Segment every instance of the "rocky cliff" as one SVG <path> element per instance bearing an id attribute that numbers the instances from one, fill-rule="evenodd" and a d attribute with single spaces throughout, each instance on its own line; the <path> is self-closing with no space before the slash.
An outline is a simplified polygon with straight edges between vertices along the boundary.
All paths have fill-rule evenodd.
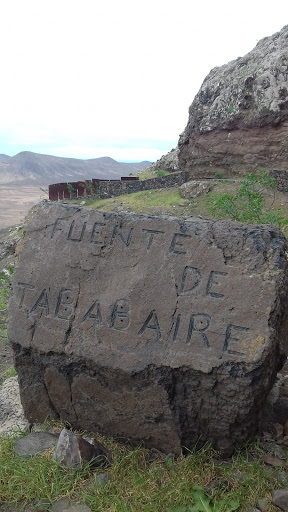
<path id="1" fill-rule="evenodd" d="M 191 176 L 212 176 L 217 172 L 222 172 L 224 176 L 243 173 L 260 167 L 268 169 L 288 169 L 288 147 L 287 143 L 288 129 L 288 24 L 279 32 L 258 42 L 255 48 L 245 56 L 220 67 L 213 68 L 204 81 L 189 110 L 189 121 L 184 131 L 180 136 L 178 146 L 179 168 L 191 172 Z"/>

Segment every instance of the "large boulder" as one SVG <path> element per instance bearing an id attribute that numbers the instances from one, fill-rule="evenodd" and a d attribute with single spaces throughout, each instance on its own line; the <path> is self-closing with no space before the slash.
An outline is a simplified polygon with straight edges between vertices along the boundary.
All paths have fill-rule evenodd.
<path id="1" fill-rule="evenodd" d="M 227 221 L 213 221 L 196 218 L 183 219 L 106 213 L 68 205 L 43 202 L 35 210 L 27 226 L 17 267 L 15 271 L 9 309 L 9 338 L 13 346 L 22 402 L 26 417 L 31 422 L 40 422 L 47 417 L 61 418 L 76 428 L 99 432 L 120 439 L 125 439 L 167 452 L 179 453 L 182 446 L 189 448 L 209 442 L 226 455 L 256 431 L 263 404 L 287 353 L 287 277 L 286 240 L 274 227 L 249 225 Z"/>
<path id="2" fill-rule="evenodd" d="M 189 110 L 188 124 L 179 139 L 178 148 L 179 168 L 190 172 L 193 177 L 209 177 L 220 171 L 227 177 L 259 168 L 287 170 L 288 148 L 286 142 L 288 134 L 288 55 L 287 51 L 288 35 L 288 24 L 281 31 L 258 42 L 255 48 L 246 55 L 220 67 L 213 68 L 205 79 Z"/>
<path id="3" fill-rule="evenodd" d="M 210 181 L 197 181 L 193 180 L 185 183 L 179 187 L 180 196 L 183 198 L 188 199 L 194 199 L 197 197 L 208 193 L 213 189 L 214 185 L 215 184 Z"/>

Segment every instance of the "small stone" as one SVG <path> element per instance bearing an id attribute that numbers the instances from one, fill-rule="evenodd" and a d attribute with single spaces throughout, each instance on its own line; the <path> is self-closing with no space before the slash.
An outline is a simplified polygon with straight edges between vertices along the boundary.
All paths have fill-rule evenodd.
<path id="1" fill-rule="evenodd" d="M 232 476 L 236 481 L 241 482 L 247 478 L 247 475 L 244 473 L 240 471 L 236 470 L 232 471 L 231 474 Z"/>
<path id="2" fill-rule="evenodd" d="M 43 512 L 47 511 L 50 507 L 51 503 L 48 499 L 44 499 L 44 498 L 36 502 L 35 507 L 33 512 Z"/>
<path id="3" fill-rule="evenodd" d="M 288 474 L 284 471 L 279 471 L 276 473 L 276 477 L 278 480 L 283 486 L 287 486 L 288 484 Z"/>
<path id="4" fill-rule="evenodd" d="M 160 451 L 154 448 L 152 448 L 147 454 L 145 457 L 145 462 L 149 464 L 155 461 L 156 460 L 162 459 L 163 455 Z"/>
<path id="5" fill-rule="evenodd" d="M 81 461 L 80 452 L 78 442 L 76 436 L 72 432 L 67 430 L 68 429 L 63 429 L 60 434 L 53 456 L 53 459 L 57 460 L 61 464 L 67 466 L 75 466 L 80 465 Z"/>
<path id="6" fill-rule="evenodd" d="M 84 504 L 79 503 L 81 504 L 71 502 L 68 498 L 63 498 L 54 503 L 51 508 L 49 512 L 91 512 L 90 508 Z"/>
<path id="7" fill-rule="evenodd" d="M 267 465 L 264 470 L 266 474 L 269 478 L 277 478 L 276 474 L 274 474 L 278 471 L 272 466 Z"/>
<path id="8" fill-rule="evenodd" d="M 261 512 L 265 512 L 267 511 L 269 506 L 269 502 L 268 502 L 267 498 L 261 498 L 257 500 L 256 506 Z"/>
<path id="9" fill-rule="evenodd" d="M 72 432 L 65 429 L 63 429 L 60 434 L 58 442 L 53 455 L 53 458 L 65 466 L 77 466 L 90 463 L 92 468 L 105 465 L 112 463 L 112 455 L 103 445 L 95 440 L 91 443 L 84 438 L 75 436 Z"/>
<path id="10" fill-rule="evenodd" d="M 38 453 L 42 453 L 49 449 L 57 444 L 58 435 L 47 432 L 37 432 L 35 433 L 31 433 L 24 437 L 18 440 L 15 444 L 14 451 L 15 455 L 25 457 L 33 457 Z"/>
<path id="11" fill-rule="evenodd" d="M 285 465 L 285 461 L 284 460 L 279 458 L 280 457 L 276 457 L 268 455 L 263 457 L 263 460 L 265 464 L 270 465 L 276 467 L 281 467 Z"/>
<path id="12" fill-rule="evenodd" d="M 284 429 L 283 425 L 279 423 L 275 423 L 273 426 L 275 433 L 276 439 L 279 439 L 283 437 Z"/>
<path id="13" fill-rule="evenodd" d="M 108 465 L 112 463 L 112 455 L 110 451 L 103 445 L 99 442 L 94 439 L 92 440 L 92 444 L 88 442 L 84 439 L 80 437 L 78 438 L 78 442 L 80 453 L 81 458 L 84 463 L 91 463 L 91 467 L 95 467 L 104 466 Z"/>
<path id="14" fill-rule="evenodd" d="M 109 475 L 106 473 L 102 473 L 94 475 L 94 479 L 96 487 L 103 487 L 108 484 L 109 480 Z"/>
<path id="15" fill-rule="evenodd" d="M 272 501 L 274 505 L 280 508 L 285 511 L 288 511 L 288 490 L 280 489 L 272 492 Z"/>
<path id="16" fill-rule="evenodd" d="M 271 443 L 267 442 L 265 443 L 261 443 L 261 446 L 266 453 L 267 455 L 275 457 L 284 460 L 286 460 L 287 456 L 287 450 L 285 446 L 286 445 L 281 446 L 280 447 L 279 442 L 275 442 Z M 283 445 L 283 439 L 282 441 L 281 445 L 282 443 Z"/>
<path id="17" fill-rule="evenodd" d="M 229 490 L 231 489 L 231 485 L 226 479 L 222 478 L 220 479 L 216 479 L 212 480 L 205 486 L 205 490 L 208 492 L 215 489 L 222 490 Z"/>

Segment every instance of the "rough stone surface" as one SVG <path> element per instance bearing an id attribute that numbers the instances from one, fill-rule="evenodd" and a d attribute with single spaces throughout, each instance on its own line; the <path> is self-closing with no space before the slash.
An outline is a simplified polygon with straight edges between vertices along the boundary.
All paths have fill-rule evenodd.
<path id="1" fill-rule="evenodd" d="M 288 487 L 288 476 L 287 472 L 283 471 L 278 471 L 277 476 L 278 481 L 284 486 Z"/>
<path id="2" fill-rule="evenodd" d="M 19 429 L 24 430 L 28 427 L 28 423 L 24 416 L 24 414 L 20 399 L 19 388 L 17 376 L 13 376 L 5 380 L 0 387 L 0 432 L 5 432 Z"/>
<path id="3" fill-rule="evenodd" d="M 288 365 L 287 361 L 279 374 L 278 372 L 277 378 L 273 387 L 268 395 L 266 403 L 263 410 L 263 430 L 269 430 L 269 426 L 278 422 L 282 425 L 283 430 L 286 437 L 288 434 Z"/>
<path id="4" fill-rule="evenodd" d="M 281 233 L 272 227 L 249 225 L 225 221 L 210 221 L 198 218 L 181 219 L 105 213 L 72 206 L 43 202 L 35 210 L 27 227 L 19 260 L 14 276 L 9 308 L 9 338 L 13 346 L 22 402 L 26 416 L 30 422 L 42 422 L 47 416 L 60 417 L 74 427 L 136 442 L 143 441 L 147 447 L 156 447 L 166 452 L 179 453 L 181 445 L 188 448 L 209 441 L 216 448 L 226 453 L 256 431 L 259 413 L 287 352 L 287 279 L 286 242 Z"/>
<path id="5" fill-rule="evenodd" d="M 94 467 L 106 465 L 112 462 L 112 457 L 109 451 L 100 443 L 93 439 L 91 442 L 81 437 L 75 435 L 70 431 L 66 429 L 63 429 L 60 434 L 53 456 L 53 458 L 61 464 L 68 466 L 75 466 L 90 463 Z"/>
<path id="6" fill-rule="evenodd" d="M 282 192 L 287 192 L 288 190 L 288 171 L 287 169 L 285 170 L 273 170 L 269 172 L 269 176 L 273 178 L 274 178 L 276 185 L 277 189 Z"/>
<path id="7" fill-rule="evenodd" d="M 279 457 L 268 455 L 267 455 L 263 457 L 263 459 L 264 463 L 270 465 L 274 467 L 281 467 L 285 466 L 285 460 L 279 458 Z"/>
<path id="8" fill-rule="evenodd" d="M 152 168 L 156 170 L 158 169 L 161 170 L 165 170 L 169 172 L 172 172 L 180 170 L 179 167 L 179 163 L 178 159 L 179 149 L 180 148 L 176 147 L 163 156 L 148 168 Z"/>
<path id="9" fill-rule="evenodd" d="M 62 498 L 53 504 L 51 508 L 48 510 L 51 512 L 91 512 L 91 510 L 87 505 L 70 501 L 68 498 Z"/>
<path id="10" fill-rule="evenodd" d="M 257 500 L 256 507 L 262 512 L 266 512 L 269 508 L 269 503 L 267 498 L 260 498 Z"/>
<path id="11" fill-rule="evenodd" d="M 79 447 L 77 437 L 70 431 L 66 429 L 63 429 L 60 434 L 53 456 L 53 458 L 63 465 L 68 466 L 75 466 L 80 465 L 81 459 Z"/>
<path id="12" fill-rule="evenodd" d="M 213 68 L 205 79 L 189 110 L 188 124 L 179 139 L 178 148 L 179 168 L 190 172 L 193 177 L 201 177 L 212 176 L 218 169 L 227 176 L 263 167 L 270 170 L 276 169 L 283 170 L 287 169 L 288 150 L 286 142 L 288 133 L 288 57 L 287 52 L 288 24 L 281 31 L 258 42 L 255 48 L 246 55 L 220 67 Z"/>
<path id="13" fill-rule="evenodd" d="M 213 189 L 214 184 L 210 182 L 196 181 L 193 180 L 183 184 L 179 189 L 180 190 L 180 194 L 182 198 L 191 199 L 193 199 L 201 195 L 207 194 L 209 192 Z"/>
<path id="14" fill-rule="evenodd" d="M 14 449 L 15 455 L 26 457 L 34 457 L 37 453 L 41 453 L 56 445 L 59 435 L 47 432 L 33 432 L 16 441 Z"/>
<path id="15" fill-rule="evenodd" d="M 94 480 L 95 486 L 99 488 L 102 487 L 106 486 L 109 482 L 109 475 L 106 473 L 101 473 L 99 474 L 95 474 L 94 476 Z"/>
<path id="16" fill-rule="evenodd" d="M 288 490 L 283 489 L 279 489 L 272 492 L 272 501 L 274 505 L 285 511 L 288 511 Z"/>

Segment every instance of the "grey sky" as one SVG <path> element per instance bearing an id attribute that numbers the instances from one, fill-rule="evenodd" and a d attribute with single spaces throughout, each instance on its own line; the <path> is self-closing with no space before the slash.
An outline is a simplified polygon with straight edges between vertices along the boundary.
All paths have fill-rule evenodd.
<path id="1" fill-rule="evenodd" d="M 134 0 L 2 0 L 0 4 L 1 26 L 0 34 L 1 54 L 0 113 L 0 152 L 12 155 L 25 150 L 70 157 L 89 158 L 107 155 L 119 160 L 155 160 L 177 144 L 179 134 L 185 127 L 188 117 L 188 108 L 205 77 L 212 67 L 219 66 L 252 50 L 258 40 L 279 30 L 288 22 L 288 1 L 276 0 L 272 3 L 255 0 L 236 2 L 221 0 L 192 1 L 184 0 L 146 0 L 141 2 Z"/>

